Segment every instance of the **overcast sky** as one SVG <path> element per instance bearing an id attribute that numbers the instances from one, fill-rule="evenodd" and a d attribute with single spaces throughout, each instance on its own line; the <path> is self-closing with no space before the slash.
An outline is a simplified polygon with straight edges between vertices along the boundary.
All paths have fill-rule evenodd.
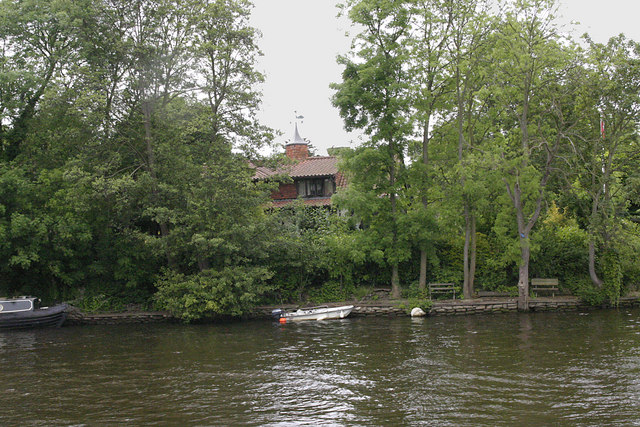
<path id="1" fill-rule="evenodd" d="M 326 155 L 326 148 L 354 145 L 358 143 L 358 136 L 346 132 L 336 109 L 331 105 L 330 98 L 334 92 L 328 87 L 330 83 L 340 81 L 341 68 L 336 62 L 337 55 L 346 53 L 350 47 L 350 39 L 344 35 L 350 30 L 349 22 L 344 18 L 338 19 L 334 0 L 254 0 L 255 6 L 252 16 L 252 25 L 260 30 L 263 36 L 259 43 L 264 55 L 258 63 L 258 69 L 266 74 L 266 82 L 263 88 L 263 106 L 261 117 L 263 123 L 284 133 L 275 140 L 282 143 L 292 139 L 293 134 L 294 110 L 305 118 L 299 125 L 301 136 L 308 139 L 318 150 L 318 155 Z M 640 40 L 640 0 L 560 0 L 563 22 L 577 21 L 581 23 L 573 31 L 577 36 L 587 31 L 595 41 L 604 42 L 611 36 L 623 33 L 635 40 Z"/>

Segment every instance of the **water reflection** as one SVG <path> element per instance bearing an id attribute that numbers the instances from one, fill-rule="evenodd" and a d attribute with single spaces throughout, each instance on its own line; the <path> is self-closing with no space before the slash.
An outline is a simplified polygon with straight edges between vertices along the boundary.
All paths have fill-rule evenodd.
<path id="1" fill-rule="evenodd" d="M 583 425 L 640 424 L 640 312 L 636 310 L 534 315 L 505 314 L 415 319 L 362 318 L 281 325 L 269 322 L 190 326 L 170 325 L 123 327 L 71 327 L 58 330 L 0 333 L 0 363 L 4 375 L 0 387 L 0 425 L 23 423 L 38 425 L 65 424 L 308 425 L 447 425 L 579 424 Z"/>

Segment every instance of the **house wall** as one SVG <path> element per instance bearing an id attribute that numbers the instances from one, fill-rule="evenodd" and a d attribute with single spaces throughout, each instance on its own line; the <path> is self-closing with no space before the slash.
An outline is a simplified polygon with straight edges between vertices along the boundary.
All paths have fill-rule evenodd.
<path id="1" fill-rule="evenodd" d="M 292 199 L 298 198 L 297 197 L 302 194 L 304 198 L 304 192 L 300 193 L 299 194 L 296 184 L 304 183 L 307 180 L 299 180 L 292 183 L 280 184 L 278 190 L 272 192 L 271 196 L 273 200 Z M 333 179 L 329 177 L 324 178 L 319 178 L 324 180 L 323 191 L 322 195 L 326 197 L 330 197 L 335 191 L 335 183 Z"/>
<path id="2" fill-rule="evenodd" d="M 287 199 L 293 199 L 297 198 L 297 193 L 296 188 L 294 183 L 290 183 L 284 184 L 281 183 L 278 190 L 272 192 L 271 197 L 276 200 Z"/>

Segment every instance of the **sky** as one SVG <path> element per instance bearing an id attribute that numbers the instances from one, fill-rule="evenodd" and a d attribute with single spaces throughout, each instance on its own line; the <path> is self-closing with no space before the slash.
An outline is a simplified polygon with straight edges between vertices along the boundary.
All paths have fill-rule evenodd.
<path id="1" fill-rule="evenodd" d="M 346 35 L 351 29 L 348 19 L 337 17 L 338 11 L 335 0 L 254 0 L 251 24 L 263 33 L 259 45 L 264 55 L 258 60 L 257 69 L 266 74 L 266 81 L 262 88 L 263 94 L 263 105 L 259 116 L 264 124 L 282 132 L 275 142 L 283 144 L 292 139 L 296 114 L 305 118 L 297 120 L 301 137 L 308 139 L 319 155 L 327 155 L 327 148 L 334 147 L 356 146 L 361 139 L 360 133 L 347 133 L 337 110 L 330 102 L 334 92 L 328 87 L 331 83 L 340 81 L 342 68 L 336 61 L 337 56 L 349 52 L 351 39 Z M 623 33 L 629 38 L 640 41 L 640 0 L 560 0 L 560 23 L 577 37 L 587 31 L 596 42 L 605 42 L 612 36 Z M 572 27 L 570 22 L 580 22 Z"/>

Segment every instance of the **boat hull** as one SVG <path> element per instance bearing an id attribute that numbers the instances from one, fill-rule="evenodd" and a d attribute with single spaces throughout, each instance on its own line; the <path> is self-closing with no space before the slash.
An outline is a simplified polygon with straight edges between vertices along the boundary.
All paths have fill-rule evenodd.
<path id="1" fill-rule="evenodd" d="M 53 307 L 20 312 L 6 313 L 0 315 L 0 330 L 7 330 L 24 329 L 48 327 L 60 327 L 66 319 L 66 304 L 61 304 Z"/>
<path id="2" fill-rule="evenodd" d="M 299 309 L 293 312 L 285 313 L 280 318 L 284 318 L 288 321 L 296 321 L 319 320 L 340 319 L 345 318 L 350 314 L 354 307 L 350 306 L 333 307 L 321 308 Z"/>

